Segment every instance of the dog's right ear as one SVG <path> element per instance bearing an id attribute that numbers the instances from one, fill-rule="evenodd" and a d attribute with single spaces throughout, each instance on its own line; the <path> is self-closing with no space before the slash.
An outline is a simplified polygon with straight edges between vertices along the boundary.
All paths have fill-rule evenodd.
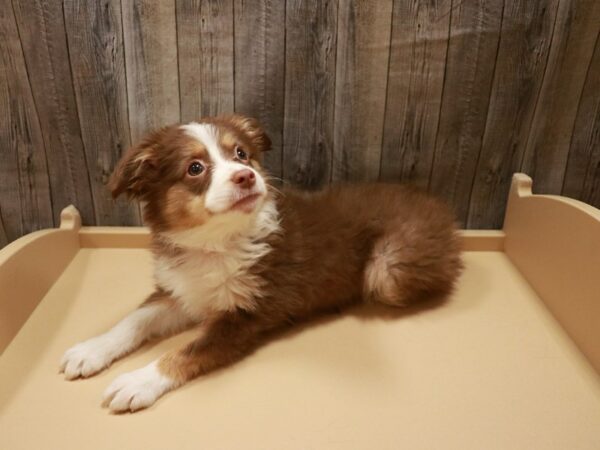
<path id="1" fill-rule="evenodd" d="M 113 172 L 107 184 L 114 199 L 124 193 L 130 198 L 139 198 L 143 196 L 147 189 L 148 183 L 156 169 L 155 155 L 153 145 L 155 140 L 146 138 L 139 145 L 129 148 L 118 163 Z"/>

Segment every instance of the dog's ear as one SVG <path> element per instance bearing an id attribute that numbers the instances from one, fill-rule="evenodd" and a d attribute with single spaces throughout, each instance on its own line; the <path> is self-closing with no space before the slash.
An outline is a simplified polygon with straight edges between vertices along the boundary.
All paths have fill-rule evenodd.
<path id="1" fill-rule="evenodd" d="M 262 152 L 267 151 L 271 149 L 271 141 L 264 129 L 257 119 L 238 114 L 233 114 L 229 119 L 233 124 L 237 128 L 244 133 L 254 146 Z"/>
<path id="2" fill-rule="evenodd" d="M 148 184 L 156 170 L 155 151 L 155 147 L 157 143 L 157 133 L 148 136 L 139 144 L 128 149 L 116 166 L 109 180 L 107 185 L 111 192 L 113 199 L 124 193 L 130 198 L 139 198 L 143 196 L 147 189 Z"/>

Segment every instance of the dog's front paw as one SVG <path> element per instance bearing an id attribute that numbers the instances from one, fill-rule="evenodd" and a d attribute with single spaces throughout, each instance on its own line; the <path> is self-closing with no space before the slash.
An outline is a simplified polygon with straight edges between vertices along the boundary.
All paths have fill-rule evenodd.
<path id="1" fill-rule="evenodd" d="M 151 406 L 159 398 L 167 392 L 175 387 L 175 382 L 169 378 L 160 373 L 155 362 L 154 362 L 142 368 L 122 375 L 116 378 L 103 394 L 102 406 L 107 407 L 113 412 L 133 412 Z"/>
<path id="2" fill-rule="evenodd" d="M 93 375 L 108 367 L 114 358 L 111 352 L 102 336 L 98 336 L 78 344 L 66 351 L 61 360 L 60 365 L 60 373 L 64 373 L 65 379 L 70 380 L 82 377 L 85 378 Z"/>

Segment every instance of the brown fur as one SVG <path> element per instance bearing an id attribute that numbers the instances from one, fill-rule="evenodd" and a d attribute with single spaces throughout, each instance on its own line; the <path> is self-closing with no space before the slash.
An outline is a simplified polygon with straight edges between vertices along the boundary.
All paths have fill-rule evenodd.
<path id="1" fill-rule="evenodd" d="M 211 318 L 202 337 L 184 348 L 163 358 L 160 367 L 164 373 L 182 382 L 239 359 L 259 345 L 271 332 L 329 311 L 342 309 L 365 300 L 393 306 L 405 306 L 428 298 L 445 296 L 451 292 L 462 267 L 460 256 L 460 241 L 455 231 L 453 218 L 448 209 L 434 199 L 413 189 L 391 184 L 368 184 L 332 187 L 321 192 L 308 194 L 286 189 L 277 201 L 281 212 L 283 233 L 269 238 L 273 250 L 253 268 L 254 272 L 266 281 L 263 296 L 253 312 L 238 311 Z"/>
<path id="2" fill-rule="evenodd" d="M 203 319 L 203 331 L 198 339 L 181 349 L 164 356 L 159 363 L 161 372 L 180 383 L 240 359 L 257 347 L 270 334 L 298 321 L 305 320 L 331 310 L 339 310 L 364 301 L 396 306 L 404 306 L 432 297 L 445 296 L 451 292 L 461 271 L 460 245 L 451 211 L 439 201 L 415 189 L 393 184 L 363 184 L 331 187 L 318 192 L 308 193 L 286 188 L 282 193 L 269 192 L 275 197 L 281 221 L 281 231 L 265 238 L 273 249 L 248 270 L 260 282 L 253 309 L 214 313 Z M 186 252 L 167 243 L 159 236 L 160 232 L 197 226 L 210 218 L 207 213 L 189 206 L 202 194 L 210 178 L 203 181 L 181 179 L 189 158 L 204 158 L 205 149 L 174 127 L 168 127 L 152 135 L 124 157 L 110 183 L 115 195 L 125 192 L 147 202 L 145 217 L 154 234 L 153 252 L 180 258 Z M 260 168 L 260 153 L 269 148 L 270 142 L 256 121 L 239 116 L 204 119 L 218 126 L 223 133 L 219 144 L 229 153 L 236 142 L 242 142 L 251 157 L 247 164 Z"/>

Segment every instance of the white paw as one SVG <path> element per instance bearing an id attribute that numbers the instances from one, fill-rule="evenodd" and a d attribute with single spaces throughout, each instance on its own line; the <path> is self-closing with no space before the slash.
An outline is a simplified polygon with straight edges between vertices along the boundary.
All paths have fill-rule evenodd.
<path id="1" fill-rule="evenodd" d="M 59 372 L 64 373 L 67 380 L 72 380 L 81 377 L 88 377 L 97 373 L 107 367 L 114 359 L 114 353 L 103 336 L 99 336 L 78 344 L 66 351 L 61 360 Z"/>
<path id="2" fill-rule="evenodd" d="M 103 397 L 102 406 L 107 407 L 113 412 L 124 412 L 128 411 L 133 412 L 150 406 L 165 393 L 175 387 L 175 382 L 158 371 L 156 363 L 154 362 L 146 366 L 137 370 L 123 374 L 115 379 L 105 391 Z"/>

